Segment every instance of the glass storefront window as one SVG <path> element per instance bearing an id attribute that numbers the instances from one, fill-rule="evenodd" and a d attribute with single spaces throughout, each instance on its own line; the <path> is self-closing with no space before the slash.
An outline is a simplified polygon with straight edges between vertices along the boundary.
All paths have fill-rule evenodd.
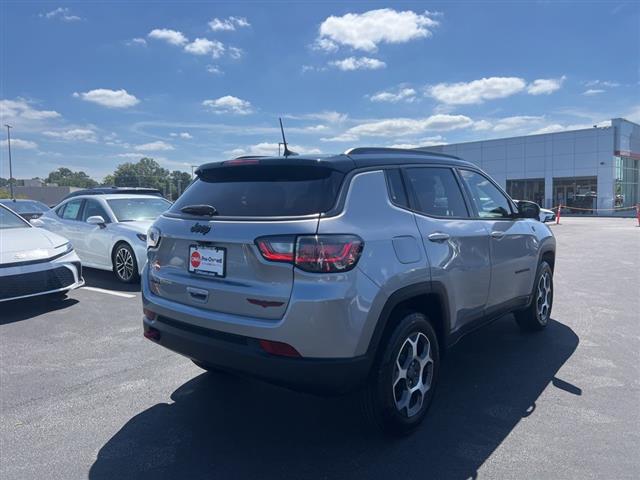
<path id="1" fill-rule="evenodd" d="M 614 189 L 615 207 L 618 208 L 636 206 L 640 200 L 640 160 L 627 157 L 615 157 L 615 182 Z"/>
<path id="2" fill-rule="evenodd" d="M 597 209 L 597 177 L 581 177 L 553 178 L 553 201 L 554 207 L 560 205 L 573 208 L 567 209 L 567 213 L 576 214 L 593 214 L 595 209 Z"/>
<path id="3" fill-rule="evenodd" d="M 507 192 L 511 198 L 519 200 L 525 200 L 532 201 L 544 208 L 545 188 L 545 182 L 543 178 L 541 179 L 515 179 L 506 181 Z"/>

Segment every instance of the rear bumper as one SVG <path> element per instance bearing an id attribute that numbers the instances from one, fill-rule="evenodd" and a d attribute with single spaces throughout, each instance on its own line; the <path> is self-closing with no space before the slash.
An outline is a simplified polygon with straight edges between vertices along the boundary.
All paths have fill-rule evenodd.
<path id="1" fill-rule="evenodd" d="M 143 316 L 143 326 L 146 334 L 151 329 L 157 330 L 155 342 L 175 352 L 225 370 L 254 377 L 295 390 L 324 395 L 348 393 L 361 387 L 367 378 L 370 366 L 369 358 L 364 356 L 344 359 L 298 358 L 283 357 L 269 354 L 262 350 L 257 339 L 203 328 L 171 319 L 167 317 L 160 316 L 153 321 Z"/>

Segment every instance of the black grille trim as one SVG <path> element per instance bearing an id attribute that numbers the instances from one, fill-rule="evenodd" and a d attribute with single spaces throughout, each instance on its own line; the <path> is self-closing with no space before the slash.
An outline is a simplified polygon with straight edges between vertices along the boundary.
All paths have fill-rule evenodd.
<path id="1" fill-rule="evenodd" d="M 73 273 L 70 268 L 62 267 L 58 268 L 35 272 L 4 276 L 0 276 L 0 300 L 37 294 L 62 289 L 70 286 L 74 284 L 75 280 Z"/>
<path id="2" fill-rule="evenodd" d="M 190 324 L 159 315 L 156 319 L 156 322 L 163 323 L 171 327 L 211 338 L 244 346 L 248 345 L 247 338 L 239 335 L 213 330 Z"/>

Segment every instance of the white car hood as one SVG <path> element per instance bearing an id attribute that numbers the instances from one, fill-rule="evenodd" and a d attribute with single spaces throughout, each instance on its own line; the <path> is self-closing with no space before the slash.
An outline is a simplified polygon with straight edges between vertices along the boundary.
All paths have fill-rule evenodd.
<path id="1" fill-rule="evenodd" d="M 48 258 L 62 251 L 56 248 L 68 243 L 68 240 L 61 236 L 49 231 L 39 228 L 11 228 L 9 229 L 0 229 L 0 265 L 10 263 L 35 260 Z"/>

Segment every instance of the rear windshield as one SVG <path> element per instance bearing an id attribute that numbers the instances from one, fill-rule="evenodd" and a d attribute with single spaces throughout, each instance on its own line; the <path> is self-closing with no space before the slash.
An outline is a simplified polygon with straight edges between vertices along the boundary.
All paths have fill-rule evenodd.
<path id="1" fill-rule="evenodd" d="M 171 204 L 167 200 L 160 198 L 140 198 L 133 197 L 122 199 L 113 199 L 107 200 L 108 205 L 110 206 L 118 222 L 154 220 L 168 209 Z"/>
<path id="2" fill-rule="evenodd" d="M 181 208 L 190 205 L 209 205 L 215 208 L 219 216 L 245 217 L 301 216 L 325 212 L 331 209 L 335 202 L 344 174 L 328 168 L 313 166 L 268 166 L 253 165 L 249 166 L 224 167 L 211 169 L 201 173 L 199 177 L 183 194 L 175 203 L 171 209 L 172 213 L 180 214 Z"/>

